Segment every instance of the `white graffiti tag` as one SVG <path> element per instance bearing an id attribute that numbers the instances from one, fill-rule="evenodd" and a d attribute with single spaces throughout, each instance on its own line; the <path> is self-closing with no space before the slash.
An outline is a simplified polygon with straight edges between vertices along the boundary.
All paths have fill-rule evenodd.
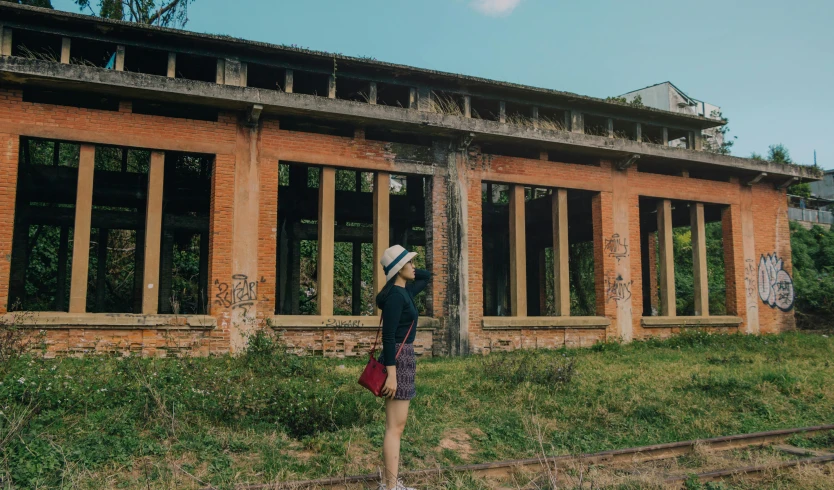
<path id="1" fill-rule="evenodd" d="M 772 308 L 777 308 L 783 311 L 789 311 L 793 308 L 794 302 L 794 290 L 792 280 L 787 271 L 783 270 L 783 261 L 774 254 L 761 255 L 758 270 L 758 290 L 761 300 L 766 304 Z"/>

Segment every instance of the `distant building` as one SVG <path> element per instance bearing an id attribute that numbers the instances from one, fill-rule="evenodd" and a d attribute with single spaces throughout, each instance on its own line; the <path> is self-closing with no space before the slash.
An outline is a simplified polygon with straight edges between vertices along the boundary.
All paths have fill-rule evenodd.
<path id="1" fill-rule="evenodd" d="M 812 195 L 821 198 L 834 200 L 834 170 L 825 170 L 823 180 L 810 183 L 811 191 Z"/>
<path id="2" fill-rule="evenodd" d="M 643 104 L 648 107 L 679 113 L 696 115 L 719 120 L 721 110 L 718 106 L 695 99 L 687 95 L 673 84 L 667 81 L 621 95 L 631 102 L 639 95 Z M 702 130 L 705 148 L 717 148 L 723 144 L 723 134 L 717 131 L 721 127 Z M 682 138 L 677 140 L 669 140 L 669 146 L 685 146 L 685 142 Z"/>

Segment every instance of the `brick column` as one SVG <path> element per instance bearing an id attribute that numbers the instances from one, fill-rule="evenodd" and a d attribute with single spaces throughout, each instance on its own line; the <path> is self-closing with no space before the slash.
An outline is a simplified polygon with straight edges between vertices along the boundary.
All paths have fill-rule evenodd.
<path id="1" fill-rule="evenodd" d="M 379 293 L 386 283 L 386 276 L 380 261 L 385 250 L 389 247 L 390 235 L 390 175 L 386 172 L 376 172 L 374 175 L 373 198 L 373 229 L 374 237 L 373 248 L 374 254 L 373 258 L 374 272 L 374 294 Z M 374 315 L 379 314 L 379 310 L 374 300 Z"/>
<path id="2" fill-rule="evenodd" d="M 510 230 L 509 246 L 510 250 L 510 282 L 511 310 L 512 316 L 527 317 L 527 283 L 525 205 L 525 190 L 523 185 L 512 184 L 510 188 L 509 214 Z"/>
<path id="3" fill-rule="evenodd" d="M 19 144 L 19 135 L 0 134 L 0 313 L 6 313 L 8 305 L 10 270 L 14 224 L 16 192 L 18 172 Z"/>

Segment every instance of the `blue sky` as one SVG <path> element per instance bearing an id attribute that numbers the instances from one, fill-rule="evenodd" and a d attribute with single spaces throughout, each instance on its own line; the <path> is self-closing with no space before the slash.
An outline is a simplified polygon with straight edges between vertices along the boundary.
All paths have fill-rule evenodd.
<path id="1" fill-rule="evenodd" d="M 705 0 L 698 1 L 623 0 L 372 0 L 360 1 L 328 0 L 280 1 L 257 0 L 196 0 L 190 7 L 186 29 L 353 55 L 369 56 L 386 61 L 556 89 L 598 97 L 617 95 L 668 79 L 693 97 L 721 106 L 737 141 L 733 154 L 746 157 L 753 151 L 764 154 L 769 144 L 785 143 L 795 161 L 812 164 L 814 149 L 821 167 L 834 169 L 834 53 L 834 1 L 824 0 Z M 72 0 L 52 0 L 57 9 L 78 11 Z"/>

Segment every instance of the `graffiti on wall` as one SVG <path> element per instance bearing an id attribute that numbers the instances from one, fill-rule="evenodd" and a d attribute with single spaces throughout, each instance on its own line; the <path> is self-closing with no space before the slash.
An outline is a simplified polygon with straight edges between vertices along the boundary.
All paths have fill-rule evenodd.
<path id="1" fill-rule="evenodd" d="M 758 291 L 760 299 L 766 304 L 772 308 L 777 308 L 782 311 L 790 311 L 793 307 L 795 298 L 793 285 L 791 276 L 783 268 L 783 260 L 777 257 L 775 253 L 761 256 L 758 268 Z"/>
<path id="2" fill-rule="evenodd" d="M 758 274 L 754 259 L 747 259 L 745 262 L 745 273 L 744 277 L 745 287 L 745 291 L 748 307 L 748 311 L 753 312 L 757 311 L 758 307 L 755 301 L 757 293 L 757 278 Z"/>
<path id="3" fill-rule="evenodd" d="M 605 287 L 606 301 L 614 301 L 617 303 L 630 299 L 632 295 L 631 288 L 634 280 L 625 281 L 619 273 L 615 276 L 607 277 L 605 279 Z"/>
<path id="4" fill-rule="evenodd" d="M 234 274 L 232 277 L 232 285 L 215 279 L 214 283 L 217 289 L 215 296 L 215 304 L 225 308 L 242 308 L 245 317 L 247 316 L 251 307 L 257 302 L 258 280 L 250 281 L 247 275 L 243 274 Z M 261 282 L 265 282 L 265 278 L 261 277 Z"/>
<path id="5" fill-rule="evenodd" d="M 611 257 L 615 257 L 619 264 L 620 259 L 628 257 L 628 247 L 626 238 L 621 238 L 619 234 L 613 234 L 610 239 L 605 238 L 604 248 L 607 254 Z"/>

